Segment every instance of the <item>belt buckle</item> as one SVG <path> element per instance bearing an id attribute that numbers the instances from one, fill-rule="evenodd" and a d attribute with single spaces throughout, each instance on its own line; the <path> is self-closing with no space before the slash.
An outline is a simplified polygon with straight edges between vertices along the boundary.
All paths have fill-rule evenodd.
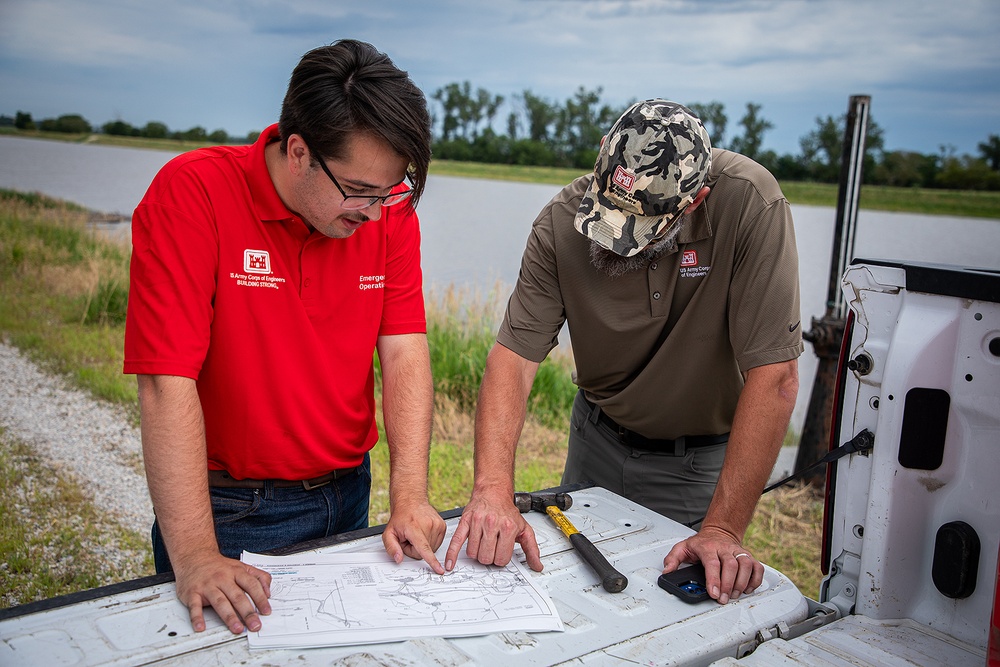
<path id="1" fill-rule="evenodd" d="M 332 481 L 332 477 L 322 482 L 315 484 L 312 483 L 312 480 L 302 480 L 301 483 L 303 487 L 306 491 L 310 491 L 328 485 Z"/>
<path id="2" fill-rule="evenodd" d="M 673 439 L 673 456 L 678 457 L 683 457 L 686 453 L 686 436 L 681 436 Z"/>

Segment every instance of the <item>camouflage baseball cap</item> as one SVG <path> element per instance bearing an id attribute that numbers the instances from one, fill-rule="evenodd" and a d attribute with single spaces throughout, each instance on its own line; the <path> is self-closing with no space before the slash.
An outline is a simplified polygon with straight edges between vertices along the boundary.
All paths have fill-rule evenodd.
<path id="1" fill-rule="evenodd" d="M 665 100 L 653 99 L 636 103 L 621 116 L 607 135 L 595 165 L 595 179 L 580 204 L 575 220 L 575 228 L 602 246 L 624 257 L 632 256 L 668 231 L 670 224 L 694 199 L 706 180 L 711 162 L 711 146 L 709 137 L 700 120 L 687 107 Z"/>

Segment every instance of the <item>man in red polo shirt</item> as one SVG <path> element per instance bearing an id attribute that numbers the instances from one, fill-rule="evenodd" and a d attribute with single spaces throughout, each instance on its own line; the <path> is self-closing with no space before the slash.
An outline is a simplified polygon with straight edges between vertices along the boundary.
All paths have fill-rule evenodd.
<path id="1" fill-rule="evenodd" d="M 292 74 L 278 124 L 265 130 L 253 146 L 208 148 L 181 155 L 162 168 L 135 212 L 124 372 L 137 374 L 146 475 L 156 515 L 152 535 L 157 571 L 175 571 L 178 598 L 188 606 L 195 631 L 205 629 L 203 608 L 211 605 L 234 633 L 261 628 L 259 614 L 269 614 L 269 575 L 238 561 L 241 551 L 264 551 L 368 526 L 369 452 L 376 442 L 373 355 L 377 350 L 382 372 L 384 422 L 391 459 L 390 499 L 392 514 L 382 537 L 387 551 L 398 563 L 405 555 L 426 560 L 437 573 L 445 572 L 433 553 L 443 541 L 445 523 L 428 502 L 426 488 L 432 400 L 415 205 L 425 185 L 430 156 L 430 123 L 424 96 L 403 71 L 369 44 L 345 40 L 306 53 Z"/>

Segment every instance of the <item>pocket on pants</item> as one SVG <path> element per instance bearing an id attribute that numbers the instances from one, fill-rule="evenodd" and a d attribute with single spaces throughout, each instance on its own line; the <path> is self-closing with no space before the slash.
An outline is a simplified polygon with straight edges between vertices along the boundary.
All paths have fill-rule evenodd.
<path id="1" fill-rule="evenodd" d="M 726 450 L 725 444 L 693 449 L 687 452 L 685 463 L 690 471 L 700 479 L 710 480 L 714 483 L 721 472 Z"/>
<path id="2" fill-rule="evenodd" d="M 260 493 L 251 489 L 212 488 L 210 495 L 214 520 L 217 525 L 241 520 L 253 515 L 258 509 L 262 502 Z"/>

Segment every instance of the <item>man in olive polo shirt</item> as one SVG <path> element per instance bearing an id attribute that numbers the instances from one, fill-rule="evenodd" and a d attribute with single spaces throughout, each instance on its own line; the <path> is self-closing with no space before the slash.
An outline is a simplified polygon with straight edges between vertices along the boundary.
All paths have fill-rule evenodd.
<path id="1" fill-rule="evenodd" d="M 517 541 L 534 570 L 542 569 L 534 534 L 512 503 L 514 455 L 537 366 L 557 343 L 562 323 L 568 323 L 580 390 L 574 403 L 563 483 L 591 481 L 684 523 L 700 526 L 698 534 L 676 545 L 662 561 L 666 572 L 685 562 L 703 562 L 709 594 L 721 603 L 753 591 L 762 582 L 763 566 L 740 544 L 783 441 L 798 391 L 797 358 L 802 351 L 796 247 L 789 206 L 773 176 L 746 156 L 713 148 L 701 122 L 679 103 L 651 99 L 631 106 L 606 136 L 593 174 L 578 178 L 555 197 L 535 220 L 522 260 L 521 271 L 484 373 L 476 422 L 476 473 L 474 490 L 445 558 L 449 570 L 466 539 L 469 555 L 485 563 L 506 564 Z"/>

